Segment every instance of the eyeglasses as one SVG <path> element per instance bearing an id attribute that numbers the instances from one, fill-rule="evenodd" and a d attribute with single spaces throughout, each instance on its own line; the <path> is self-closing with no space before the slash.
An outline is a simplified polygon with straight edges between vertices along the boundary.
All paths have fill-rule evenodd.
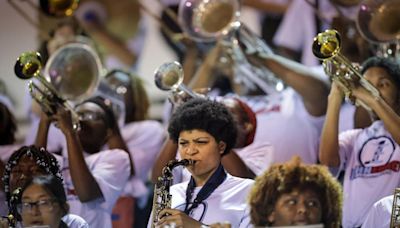
<path id="1" fill-rule="evenodd" d="M 81 112 L 83 113 L 78 113 L 78 117 L 79 121 L 95 121 L 100 120 L 104 118 L 103 115 L 104 114 L 93 112 Z"/>
<path id="2" fill-rule="evenodd" d="M 22 202 L 22 203 L 17 205 L 17 209 L 20 214 L 25 213 L 32 213 L 34 207 L 37 207 L 41 213 L 50 212 L 53 210 L 53 203 L 57 201 L 56 199 L 45 199 L 34 202 Z"/>
<path id="3" fill-rule="evenodd" d="M 106 76 L 106 80 L 111 89 L 115 91 L 116 93 L 120 95 L 124 95 L 127 91 L 130 85 L 131 81 L 129 74 L 125 72 L 121 71 L 112 71 Z"/>

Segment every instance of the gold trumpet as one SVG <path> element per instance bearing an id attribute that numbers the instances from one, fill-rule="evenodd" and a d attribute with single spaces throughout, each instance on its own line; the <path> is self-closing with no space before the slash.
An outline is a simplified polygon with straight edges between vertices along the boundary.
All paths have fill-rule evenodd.
<path id="1" fill-rule="evenodd" d="M 360 74 L 359 68 L 355 66 L 344 56 L 340 53 L 341 43 L 341 38 L 339 33 L 335 30 L 325 30 L 327 31 L 318 34 L 314 39 L 312 47 L 313 54 L 318 58 L 324 61 L 323 63 L 325 71 L 344 91 L 346 99 L 350 101 L 351 95 L 351 89 L 356 85 L 361 85 L 368 91 L 377 99 L 381 98 L 380 97 L 379 91 Z M 373 111 L 362 101 L 357 99 L 353 102 L 358 106 L 360 105 L 364 108 L 369 111 Z"/>
<path id="2" fill-rule="evenodd" d="M 45 77 L 41 73 L 42 66 L 40 54 L 37 52 L 26 52 L 20 55 L 14 67 L 15 75 L 21 79 L 25 80 L 33 78 L 37 80 L 36 84 L 33 80 L 30 80 L 28 85 L 31 96 L 41 107 L 44 112 L 48 115 L 52 115 L 56 113 L 57 107 L 61 105 L 71 112 L 74 129 L 79 129 L 79 118 L 69 102 L 80 102 L 94 94 L 99 84 L 99 78 L 102 74 L 102 66 L 99 58 L 95 52 L 88 45 L 80 43 L 70 43 L 60 48 L 51 56 L 46 65 L 44 72 Z"/>

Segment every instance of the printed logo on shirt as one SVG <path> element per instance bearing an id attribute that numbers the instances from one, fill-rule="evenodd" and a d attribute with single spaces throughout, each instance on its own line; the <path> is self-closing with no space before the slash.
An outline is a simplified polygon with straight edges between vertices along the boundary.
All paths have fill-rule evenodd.
<path id="1" fill-rule="evenodd" d="M 206 213 L 208 206 L 207 202 L 201 202 L 198 206 L 198 207 L 192 210 L 189 215 L 192 218 L 198 221 L 202 222 Z M 174 208 L 181 211 L 184 211 L 186 203 L 179 205 Z M 189 207 L 193 204 L 191 203 L 190 202 Z"/>
<path id="2" fill-rule="evenodd" d="M 382 175 L 386 173 L 393 172 L 400 172 L 400 161 L 395 160 L 391 160 L 394 154 L 396 147 L 394 141 L 390 138 L 386 136 L 380 136 L 371 138 L 366 141 L 361 148 L 358 157 L 360 165 L 352 168 L 350 176 L 350 181 L 360 177 L 373 177 Z"/>

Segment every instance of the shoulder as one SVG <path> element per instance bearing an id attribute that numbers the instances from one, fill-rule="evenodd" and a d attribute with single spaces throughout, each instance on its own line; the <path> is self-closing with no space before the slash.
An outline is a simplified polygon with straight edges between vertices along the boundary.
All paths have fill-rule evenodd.
<path id="1" fill-rule="evenodd" d="M 127 124 L 121 129 L 124 131 L 130 131 L 142 129 L 148 131 L 162 131 L 164 130 L 163 126 L 160 122 L 153 120 L 145 120 L 143 121 L 138 121 Z"/>
<path id="2" fill-rule="evenodd" d="M 129 164 L 129 156 L 127 152 L 123 150 L 119 149 L 111 149 L 107 150 L 104 150 L 94 154 L 92 154 L 86 157 L 85 158 L 87 164 L 97 164 L 101 163 L 118 164 L 122 165 L 126 163 L 127 164 Z"/>
<path id="3" fill-rule="evenodd" d="M 227 178 L 226 179 L 221 185 L 222 188 L 228 191 L 248 191 L 253 185 L 255 180 L 243 178 L 233 176 L 229 174 L 227 174 Z"/>
<path id="4" fill-rule="evenodd" d="M 84 219 L 77 215 L 71 214 L 66 214 L 62 219 L 65 224 L 70 228 L 88 228 L 89 226 L 87 222 Z"/>

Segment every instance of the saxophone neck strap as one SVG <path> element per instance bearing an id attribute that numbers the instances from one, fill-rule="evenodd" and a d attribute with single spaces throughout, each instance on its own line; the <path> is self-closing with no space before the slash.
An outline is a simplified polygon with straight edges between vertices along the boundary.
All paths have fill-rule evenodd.
<path id="1" fill-rule="evenodd" d="M 185 210 L 184 212 L 188 215 L 196 208 L 213 193 L 216 188 L 226 179 L 227 175 L 221 163 L 218 167 L 216 170 L 201 189 L 194 200 L 193 203 L 190 203 L 196 184 L 194 179 L 192 176 L 191 178 L 188 185 L 186 192 L 186 201 Z"/>

